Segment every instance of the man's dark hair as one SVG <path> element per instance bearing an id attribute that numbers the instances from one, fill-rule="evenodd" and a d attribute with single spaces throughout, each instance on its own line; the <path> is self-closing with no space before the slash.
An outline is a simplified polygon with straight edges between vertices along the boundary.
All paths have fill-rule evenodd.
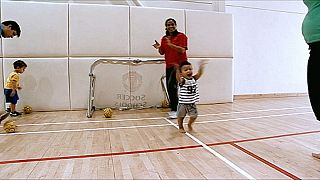
<path id="1" fill-rule="evenodd" d="M 27 65 L 24 61 L 20 60 L 18 60 L 13 63 L 14 69 L 25 67 L 27 67 Z"/>
<path id="2" fill-rule="evenodd" d="M 2 24 L 6 26 L 7 26 L 11 25 L 11 29 L 16 31 L 17 35 L 17 37 L 20 37 L 21 31 L 20 27 L 17 22 L 10 20 L 6 21 L 3 21 Z"/>

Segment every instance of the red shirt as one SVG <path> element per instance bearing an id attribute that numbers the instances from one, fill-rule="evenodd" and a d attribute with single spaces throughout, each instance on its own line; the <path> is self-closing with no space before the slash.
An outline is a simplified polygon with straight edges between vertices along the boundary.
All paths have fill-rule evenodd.
<path id="1" fill-rule="evenodd" d="M 161 50 L 164 54 L 164 56 L 166 64 L 166 68 L 168 68 L 172 67 L 176 64 L 180 64 L 182 62 L 187 60 L 186 50 L 184 53 L 180 53 L 175 50 L 176 49 L 171 48 L 167 45 L 167 41 L 166 38 L 169 38 L 172 44 L 185 48 L 187 51 L 187 39 L 188 39 L 186 35 L 180 32 L 177 32 L 179 33 L 175 36 L 166 36 L 162 37 L 161 42 L 161 47 L 160 45 Z"/>

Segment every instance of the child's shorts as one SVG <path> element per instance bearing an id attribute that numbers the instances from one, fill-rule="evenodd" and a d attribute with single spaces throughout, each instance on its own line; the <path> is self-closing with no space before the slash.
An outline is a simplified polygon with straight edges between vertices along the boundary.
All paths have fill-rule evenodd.
<path id="1" fill-rule="evenodd" d="M 198 114 L 196 105 L 193 103 L 191 104 L 178 104 L 177 111 L 177 116 L 180 117 L 185 117 L 187 113 L 190 117 L 197 118 Z"/>
<path id="2" fill-rule="evenodd" d="M 16 91 L 15 95 L 12 97 L 10 97 L 10 95 L 12 91 L 12 89 L 4 89 L 5 99 L 6 97 L 6 103 L 18 104 L 17 103 L 17 102 L 19 99 L 18 92 Z"/>

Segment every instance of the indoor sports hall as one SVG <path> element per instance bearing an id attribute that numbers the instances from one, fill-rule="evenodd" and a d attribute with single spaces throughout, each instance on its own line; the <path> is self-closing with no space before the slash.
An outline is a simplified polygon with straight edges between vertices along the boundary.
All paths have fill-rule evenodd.
<path id="1" fill-rule="evenodd" d="M 49 0 L 1 0 L 1 22 L 15 20 L 21 28 L 21 37 L 6 38 L 3 24 L 0 50 L 1 70 L 3 89 L 8 88 L 8 79 L 16 68 L 12 65 L 19 59 L 28 65 L 19 73 L 19 97 L 15 109 L 23 115 L 12 115 L 12 107 L 5 94 L 1 95 L 0 122 L 0 179 L 320 179 L 320 173 L 320 142 L 320 123 L 316 117 L 308 94 L 307 71 L 309 52 L 300 28 L 309 9 L 301 1 L 235 1 L 167 0 L 159 1 L 123 0 L 115 1 L 107 0 L 93 1 L 65 0 L 61 1 Z M 186 54 L 195 74 L 202 70 L 200 64 L 205 61 L 202 77 L 197 81 L 200 99 L 196 104 L 197 118 L 190 129 L 187 124 L 191 115 L 188 111 L 183 123 L 186 133 L 179 131 L 177 119 L 169 116 L 171 100 L 167 84 L 166 73 L 168 62 L 166 55 L 161 55 L 160 50 L 155 48 L 155 42 L 163 43 L 163 38 L 169 30 L 166 21 L 169 17 L 176 20 L 176 29 L 187 36 Z"/>

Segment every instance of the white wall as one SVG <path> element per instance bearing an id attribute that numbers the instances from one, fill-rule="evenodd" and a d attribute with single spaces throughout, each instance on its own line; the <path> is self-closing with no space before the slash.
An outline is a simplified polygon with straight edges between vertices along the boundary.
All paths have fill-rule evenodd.
<path id="1" fill-rule="evenodd" d="M 216 6 L 218 5 L 225 4 L 225 11 L 234 15 L 234 75 L 234 91 L 236 95 L 247 94 L 287 93 L 293 93 L 306 92 L 306 67 L 308 55 L 307 45 L 305 44 L 301 34 L 301 24 L 307 9 L 303 4 L 302 0 L 294 1 L 256 1 L 252 0 L 248 1 L 236 1 L 232 0 L 220 1 L 204 1 L 200 0 L 178 1 L 172 1 L 165 0 L 161 1 L 140 1 L 144 6 L 153 7 L 163 7 L 210 10 L 224 11 L 224 9 Z M 120 1 L 105 0 L 101 1 L 80 1 L 87 3 L 114 4 L 124 4 L 131 5 L 124 1 Z M 58 2 L 81 2 L 76 0 L 66 0 Z M 213 8 L 209 3 L 214 2 Z M 57 2 L 53 0 L 45 0 L 48 1 Z"/>
<path id="2" fill-rule="evenodd" d="M 204 58 L 209 61 L 206 72 L 201 81 L 200 89 L 201 103 L 231 102 L 233 98 L 233 20 L 230 14 L 208 11 L 145 7 L 113 6 L 102 4 L 90 4 L 6 1 L 1 3 L 2 21 L 10 19 L 15 20 L 20 24 L 22 31 L 20 38 L 8 39 L 2 39 L 3 52 L 2 56 L 3 60 L 2 72 L 5 78 L 12 70 L 12 64 L 14 60 L 19 59 L 25 60 L 29 66 L 22 76 L 23 89 L 19 93 L 21 99 L 18 104 L 18 109 L 27 104 L 32 106 L 35 111 L 67 110 L 86 109 L 88 101 L 89 79 L 88 72 L 93 61 L 100 58 L 123 57 L 135 57 L 147 59 L 162 58 L 152 46 L 155 39 L 159 40 L 165 34 L 164 23 L 169 16 L 175 18 L 178 23 L 178 30 L 185 33 L 190 39 L 188 47 L 193 50 L 188 53 L 189 59 L 197 69 L 198 60 Z M 94 73 L 96 75 L 95 104 L 98 108 L 123 106 L 119 104 L 142 104 L 148 106 L 160 104 L 164 97 L 160 84 L 160 78 L 164 73 L 165 68 L 163 64 L 141 66 L 113 65 L 107 67 L 99 66 Z M 218 42 L 209 46 L 207 42 Z M 199 21 L 199 19 L 205 19 L 210 21 Z M 198 24 L 201 28 L 193 24 Z"/>
<path id="3" fill-rule="evenodd" d="M 303 39 L 301 31 L 301 26 L 306 10 L 302 1 L 226 1 L 226 12 L 233 14 L 234 20 L 234 81 L 235 95 L 252 94 L 285 93 L 303 93 L 307 91 L 306 78 L 306 70 L 308 55 L 308 48 Z"/>
<path id="4" fill-rule="evenodd" d="M 24 1 L 45 2 L 51 2 L 68 3 L 72 3 L 93 4 L 102 4 L 117 5 L 138 6 L 150 7 L 167 8 L 187 9 L 198 10 L 207 10 L 222 11 L 223 7 L 220 5 L 224 3 L 223 2 L 222 0 L 6 0 L 9 1 Z"/>

